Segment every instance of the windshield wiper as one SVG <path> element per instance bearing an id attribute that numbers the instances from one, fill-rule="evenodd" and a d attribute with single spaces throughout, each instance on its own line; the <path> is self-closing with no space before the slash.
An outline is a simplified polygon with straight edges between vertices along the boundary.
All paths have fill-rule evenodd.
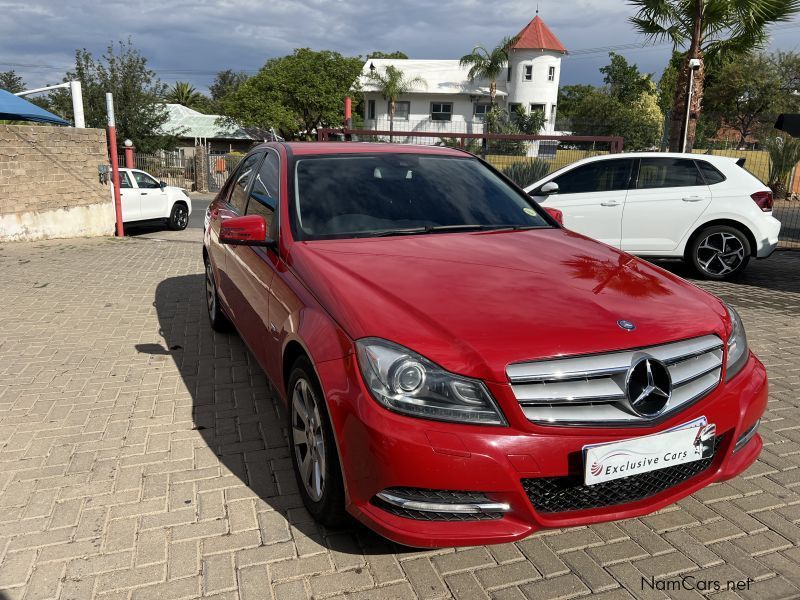
<path id="1" fill-rule="evenodd" d="M 408 235 L 465 231 L 487 231 L 527 229 L 536 227 L 538 226 L 511 225 L 459 224 L 454 225 L 449 225 L 427 226 L 402 229 L 380 231 L 370 234 L 369 237 L 379 237 Z"/>

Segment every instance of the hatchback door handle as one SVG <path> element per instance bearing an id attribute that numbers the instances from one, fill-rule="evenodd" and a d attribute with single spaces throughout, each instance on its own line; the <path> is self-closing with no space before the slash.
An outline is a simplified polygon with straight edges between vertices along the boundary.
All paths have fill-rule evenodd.
<path id="1" fill-rule="evenodd" d="M 693 196 L 689 197 L 684 197 L 681 199 L 685 202 L 698 202 L 703 200 L 705 198 L 698 196 Z"/>
<path id="2" fill-rule="evenodd" d="M 620 203 L 614 200 L 610 201 L 601 203 L 601 206 L 611 207 L 616 206 L 618 206 Z"/>
<path id="3" fill-rule="evenodd" d="M 148 195 L 148 192 L 141 192 L 141 195 Z"/>

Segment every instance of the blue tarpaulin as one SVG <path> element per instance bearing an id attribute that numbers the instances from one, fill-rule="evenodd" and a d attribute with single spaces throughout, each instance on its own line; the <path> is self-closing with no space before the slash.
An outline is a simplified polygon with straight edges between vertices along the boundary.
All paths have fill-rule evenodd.
<path id="1" fill-rule="evenodd" d="M 32 103 L 5 90 L 0 90 L 0 120 L 19 120 L 40 122 L 61 125 L 70 125 L 70 123 Z"/>

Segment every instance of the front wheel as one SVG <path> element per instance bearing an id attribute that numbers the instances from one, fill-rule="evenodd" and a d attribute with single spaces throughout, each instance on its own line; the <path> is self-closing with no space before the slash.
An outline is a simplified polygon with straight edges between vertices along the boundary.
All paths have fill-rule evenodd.
<path id="1" fill-rule="evenodd" d="M 173 206 L 168 223 L 170 229 L 175 230 L 183 230 L 187 228 L 189 216 L 188 209 L 183 203 L 177 203 Z"/>
<path id="2" fill-rule="evenodd" d="M 323 394 L 308 358 L 302 357 L 295 362 L 288 383 L 289 445 L 300 494 L 307 509 L 316 520 L 327 526 L 341 525 L 345 521 L 344 500 L 344 490 L 340 465 L 331 425 L 326 408 Z"/>
<path id="3" fill-rule="evenodd" d="M 750 244 L 745 234 L 737 228 L 725 225 L 719 225 L 706 228 L 697 235 L 689 249 L 687 257 L 699 274 L 706 279 L 721 280 L 728 279 L 738 276 L 746 267 L 750 259 L 751 253 Z"/>

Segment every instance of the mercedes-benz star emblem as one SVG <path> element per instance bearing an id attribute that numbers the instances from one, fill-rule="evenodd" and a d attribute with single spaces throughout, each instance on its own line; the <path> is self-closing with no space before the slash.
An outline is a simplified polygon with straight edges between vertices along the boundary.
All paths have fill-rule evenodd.
<path id="1" fill-rule="evenodd" d="M 627 331 L 631 331 L 635 329 L 637 329 L 636 328 L 635 324 L 630 321 L 622 319 L 621 319 L 617 321 L 618 326 L 623 329 Z"/>
<path id="2" fill-rule="evenodd" d="M 660 361 L 647 355 L 638 359 L 629 369 L 626 379 L 626 395 L 631 409 L 641 417 L 654 417 L 663 411 L 671 397 L 672 389 L 671 377 L 668 368 Z"/>

